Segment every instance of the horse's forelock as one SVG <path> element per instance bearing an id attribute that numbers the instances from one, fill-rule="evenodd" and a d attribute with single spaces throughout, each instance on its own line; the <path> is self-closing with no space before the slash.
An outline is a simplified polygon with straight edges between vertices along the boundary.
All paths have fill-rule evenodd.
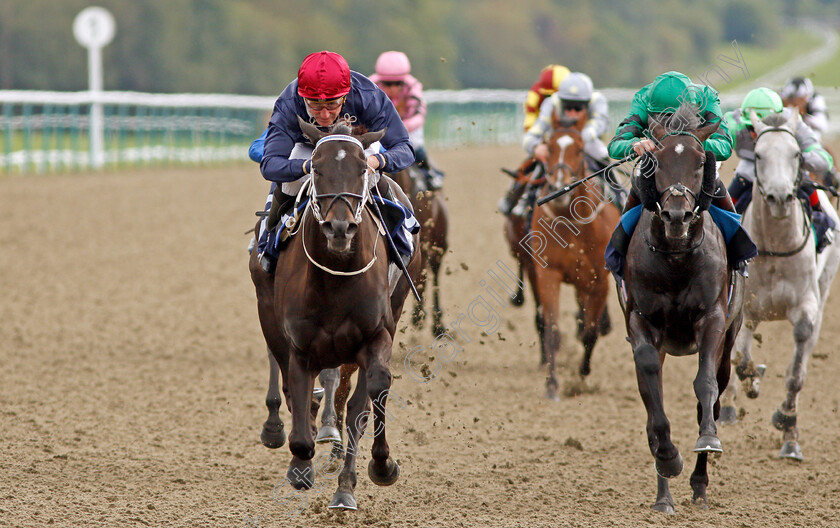
<path id="1" fill-rule="evenodd" d="M 330 134 L 335 134 L 350 135 L 354 132 L 351 124 L 343 120 L 338 120 L 330 129 Z"/>

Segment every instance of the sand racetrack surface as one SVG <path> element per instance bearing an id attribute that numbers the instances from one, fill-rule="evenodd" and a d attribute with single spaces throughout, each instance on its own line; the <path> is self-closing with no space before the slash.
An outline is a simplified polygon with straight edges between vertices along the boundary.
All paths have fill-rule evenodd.
<path id="1" fill-rule="evenodd" d="M 495 305 L 499 328 L 482 337 L 482 328 L 465 318 L 461 327 L 470 340 L 452 362 L 428 361 L 438 376 L 422 385 L 408 375 L 403 361 L 408 349 L 432 344 L 430 329 L 399 331 L 393 358 L 394 390 L 404 401 L 389 400 L 388 442 L 403 471 L 397 484 L 379 488 L 367 478 L 370 440 L 362 440 L 357 492 L 360 511 L 339 513 L 326 509 L 336 485 L 283 500 L 292 490 L 282 485 L 290 456 L 288 446 L 269 451 L 259 441 L 268 376 L 265 346 L 258 326 L 254 291 L 248 274 L 245 230 L 252 226 L 268 188 L 254 164 L 227 167 L 162 169 L 97 174 L 2 176 L 0 187 L 0 526 L 362 527 L 578 527 L 647 526 L 744 527 L 797 526 L 840 527 L 840 361 L 834 348 L 840 337 L 840 292 L 835 285 L 801 399 L 799 420 L 804 463 L 777 460 L 782 435 L 770 425 L 770 416 L 783 398 L 784 374 L 794 344 L 789 323 L 763 324 L 753 355 L 768 366 L 759 400 L 740 399 L 745 412 L 737 425 L 719 429 L 725 452 L 710 464 L 709 511 L 699 511 L 691 505 L 690 476 L 697 430 L 693 378 L 697 369 L 697 356 L 667 359 L 665 396 L 673 437 L 686 459 L 686 470 L 670 484 L 678 512 L 672 517 L 650 511 L 656 492 L 655 475 L 644 432 L 645 412 L 638 393 L 633 362 L 614 292 L 609 303 L 615 330 L 596 345 L 590 393 L 552 403 L 544 398 L 545 372 L 539 369 L 531 297 L 523 308 Z M 509 183 L 498 167 L 513 167 L 522 159 L 518 147 L 491 147 L 432 152 L 445 172 L 452 233 L 442 281 L 446 323 L 456 320 L 485 290 L 480 283 L 499 260 L 512 267 L 495 204 Z M 561 377 L 571 379 L 582 350 L 573 333 L 574 294 L 563 287 Z M 281 414 L 289 429 L 291 422 L 284 405 Z M 407 313 L 399 328 L 410 326 Z"/>

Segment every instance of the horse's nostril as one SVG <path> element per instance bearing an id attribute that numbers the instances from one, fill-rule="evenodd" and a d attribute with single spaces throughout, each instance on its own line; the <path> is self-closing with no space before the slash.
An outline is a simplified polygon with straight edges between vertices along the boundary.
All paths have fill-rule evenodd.
<path id="1" fill-rule="evenodd" d="M 776 202 L 776 198 L 774 195 L 770 194 L 768 194 L 767 197 L 767 201 L 773 203 L 771 202 Z"/>
<path id="2" fill-rule="evenodd" d="M 791 194 L 787 194 L 785 198 L 785 202 L 788 203 L 792 201 L 793 199 L 793 195 Z"/>
<path id="3" fill-rule="evenodd" d="M 687 223 L 690 222 L 693 216 L 693 213 L 690 211 L 685 211 L 683 215 L 683 222 Z"/>
<path id="4" fill-rule="evenodd" d="M 348 237 L 350 237 L 354 236 L 358 229 L 358 225 L 355 223 L 351 223 L 347 226 L 346 233 Z"/>
<path id="5" fill-rule="evenodd" d="M 334 229 L 331 222 L 330 221 L 326 221 L 322 223 L 321 227 L 322 231 L 325 235 L 330 236 L 334 234 Z"/>
<path id="6" fill-rule="evenodd" d="M 671 221 L 671 215 L 669 211 L 665 210 L 664 210 L 661 212 L 661 216 L 664 221 L 669 222 Z"/>

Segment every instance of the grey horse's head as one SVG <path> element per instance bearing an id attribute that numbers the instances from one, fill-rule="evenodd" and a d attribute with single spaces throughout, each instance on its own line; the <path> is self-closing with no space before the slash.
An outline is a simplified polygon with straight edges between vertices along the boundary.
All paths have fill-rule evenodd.
<path id="1" fill-rule="evenodd" d="M 753 192 L 758 194 L 775 218 L 784 218 L 790 215 L 796 206 L 796 193 L 800 177 L 801 159 L 801 152 L 795 136 L 800 120 L 799 113 L 786 108 L 782 113 L 771 115 L 760 121 L 752 110 L 750 116 L 756 134 L 755 155 L 756 179 Z"/>

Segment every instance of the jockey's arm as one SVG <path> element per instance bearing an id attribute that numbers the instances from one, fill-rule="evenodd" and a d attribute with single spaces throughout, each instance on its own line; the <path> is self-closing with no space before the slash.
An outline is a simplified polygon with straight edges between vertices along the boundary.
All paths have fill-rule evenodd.
<path id="1" fill-rule="evenodd" d="M 819 134 L 822 134 L 826 132 L 828 128 L 828 123 L 827 108 L 825 100 L 822 95 L 816 94 L 807 106 L 808 112 L 805 117 L 805 121 L 813 130 Z"/>
<path id="2" fill-rule="evenodd" d="M 589 143 L 609 131 L 609 124 L 608 103 L 606 99 L 601 93 L 596 91 L 592 94 L 592 98 L 589 103 L 588 112 L 589 119 L 583 129 L 582 136 L 585 142 Z"/>
<path id="3" fill-rule="evenodd" d="M 822 174 L 834 167 L 832 157 L 821 145 L 815 133 L 804 121 L 800 121 L 795 134 L 798 143 L 802 154 L 802 165 L 805 170 L 816 173 Z"/>
<path id="4" fill-rule="evenodd" d="M 608 145 L 609 156 L 614 159 L 620 159 L 626 157 L 632 152 L 636 150 L 635 144 L 647 138 L 645 134 L 648 126 L 647 119 L 647 100 L 644 94 L 648 87 L 646 86 L 637 92 L 632 100 L 629 113 L 619 124 L 612 139 Z"/>
<path id="5" fill-rule="evenodd" d="M 554 103 L 554 96 L 545 99 L 540 108 L 539 116 L 533 125 L 528 130 L 523 137 L 522 147 L 529 155 L 534 156 L 537 146 L 543 143 L 546 136 L 551 130 L 553 121 Z"/>
<path id="6" fill-rule="evenodd" d="M 407 110 L 403 122 L 408 132 L 411 133 L 423 127 L 427 111 L 427 106 L 423 94 L 422 83 L 409 75 L 408 84 L 408 93 L 405 100 Z"/>

